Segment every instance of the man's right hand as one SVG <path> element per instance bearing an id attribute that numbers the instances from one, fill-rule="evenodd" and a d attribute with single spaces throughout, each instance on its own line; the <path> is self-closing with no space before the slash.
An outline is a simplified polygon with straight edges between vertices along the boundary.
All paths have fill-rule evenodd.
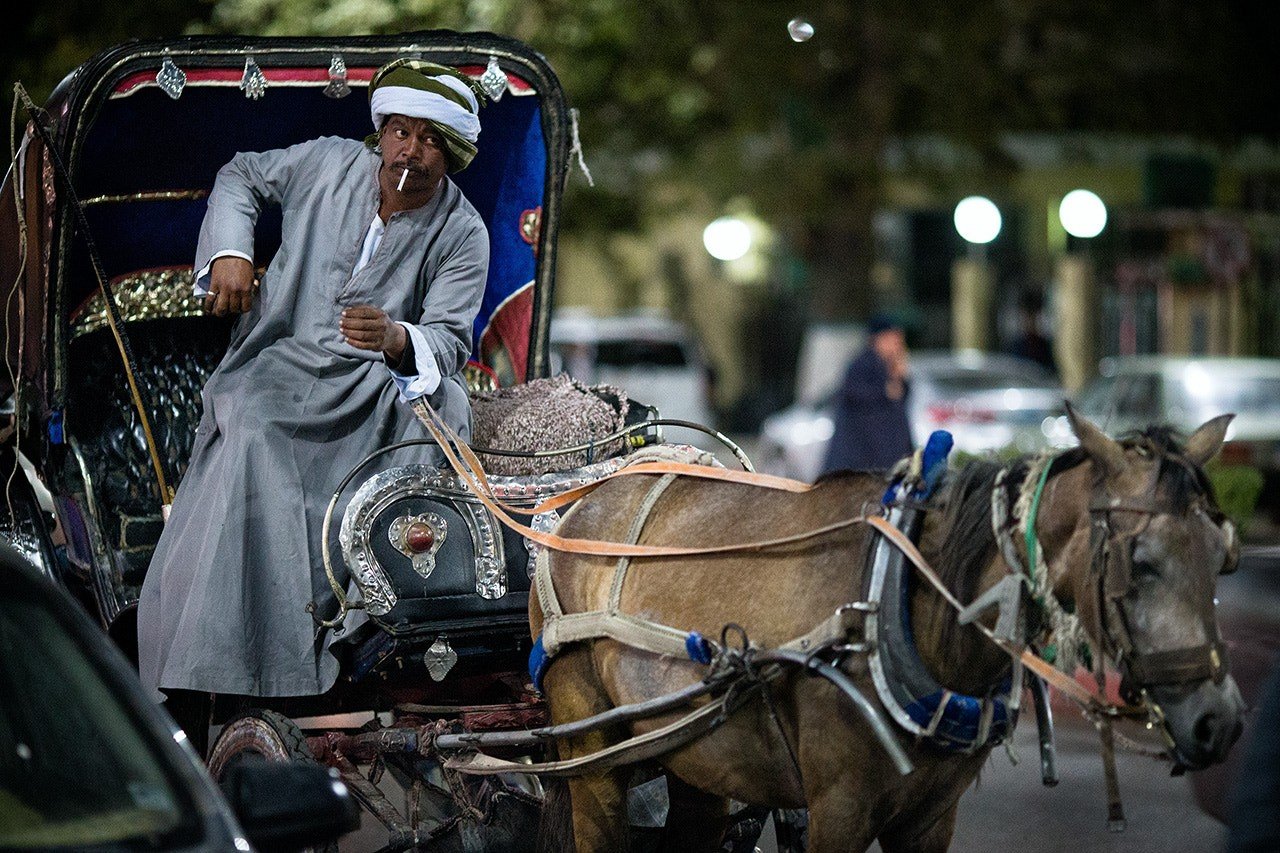
<path id="1" fill-rule="evenodd" d="M 217 316 L 225 316 L 230 313 L 245 313 L 251 308 L 255 289 L 254 270 L 251 261 L 235 256 L 225 256 L 215 260 L 211 266 L 209 291 L 204 302 L 204 310 Z"/>

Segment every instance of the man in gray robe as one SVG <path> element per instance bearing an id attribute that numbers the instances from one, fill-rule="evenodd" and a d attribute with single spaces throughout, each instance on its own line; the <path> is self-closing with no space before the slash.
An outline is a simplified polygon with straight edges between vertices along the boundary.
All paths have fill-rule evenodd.
<path id="1" fill-rule="evenodd" d="M 322 564 L 321 520 L 332 492 L 351 468 L 377 448 L 426 433 L 403 400 L 426 394 L 433 407 L 466 438 L 471 414 L 462 370 L 472 349 L 472 326 L 488 276 L 488 235 L 479 215 L 445 174 L 469 164 L 479 131 L 477 94 L 472 82 L 448 68 L 406 58 L 381 68 L 369 85 L 375 135 L 361 141 L 326 137 L 279 150 L 239 154 L 221 170 L 211 193 L 196 254 L 197 288 L 207 290 L 206 309 L 218 315 L 242 311 L 225 355 L 203 390 L 203 410 L 189 464 L 144 582 L 138 611 L 140 672 L 145 684 L 173 698 L 215 693 L 273 697 L 321 695 L 337 680 L 338 661 L 329 651 L 333 632 L 320 631 L 304 607 L 313 600 L 324 617 L 337 610 Z M 259 283 L 253 280 L 254 227 L 261 210 L 271 203 L 283 208 L 282 243 Z"/>

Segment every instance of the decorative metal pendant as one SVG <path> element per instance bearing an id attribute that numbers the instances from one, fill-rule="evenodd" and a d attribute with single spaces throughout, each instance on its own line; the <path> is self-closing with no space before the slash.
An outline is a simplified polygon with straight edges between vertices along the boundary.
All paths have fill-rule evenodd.
<path id="1" fill-rule="evenodd" d="M 347 96 L 351 91 L 347 78 L 347 69 L 345 62 L 340 54 L 335 53 L 332 57 L 328 72 L 329 82 L 323 92 L 325 96 L 332 98 L 341 98 Z"/>
<path id="2" fill-rule="evenodd" d="M 181 96 L 186 84 L 187 76 L 173 61 L 168 55 L 168 51 L 166 49 L 162 65 L 155 79 L 160 88 L 170 97 L 176 100 Z"/>
<path id="3" fill-rule="evenodd" d="M 456 663 L 458 656 L 444 636 L 439 636 L 423 655 L 423 662 L 431 678 L 436 682 L 442 681 Z"/>
<path id="4" fill-rule="evenodd" d="M 532 529 L 541 533 L 552 533 L 560 519 L 560 514 L 554 510 L 532 516 L 530 523 Z M 530 539 L 525 539 L 524 544 L 528 554 L 527 570 L 529 577 L 533 579 L 536 569 L 536 560 L 543 546 L 537 542 Z"/>
<path id="5" fill-rule="evenodd" d="M 491 557 L 476 557 L 476 592 L 483 598 L 490 600 L 502 598 L 507 592 L 507 580 L 503 565 Z"/>
<path id="6" fill-rule="evenodd" d="M 480 83 L 483 90 L 494 102 L 499 101 L 506 92 L 508 83 L 506 75 L 500 67 L 496 56 L 490 55 L 485 71 L 480 78 Z"/>
<path id="7" fill-rule="evenodd" d="M 256 100 L 262 98 L 267 87 L 267 81 L 263 73 L 252 56 L 248 56 L 245 61 L 244 72 L 240 84 L 240 88 L 249 99 Z"/>
<path id="8" fill-rule="evenodd" d="M 402 516 L 393 521 L 388 530 L 388 537 L 392 545 L 411 560 L 412 567 L 424 580 L 429 577 L 435 566 L 435 556 L 446 539 L 448 530 L 447 521 L 435 513 L 428 512 L 413 516 Z"/>

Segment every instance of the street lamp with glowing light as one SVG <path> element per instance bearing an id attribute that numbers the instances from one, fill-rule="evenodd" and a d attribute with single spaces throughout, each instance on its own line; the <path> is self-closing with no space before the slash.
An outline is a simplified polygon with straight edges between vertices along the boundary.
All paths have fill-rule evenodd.
<path id="1" fill-rule="evenodd" d="M 994 202 L 983 196 L 970 196 L 963 199 L 956 205 L 953 215 L 954 226 L 967 245 L 965 256 L 957 257 L 952 265 L 951 304 L 952 343 L 956 348 L 989 349 L 992 341 L 992 307 L 994 298 L 995 274 L 986 257 L 986 245 L 996 239 L 1002 229 L 1002 216 Z"/>
<path id="2" fill-rule="evenodd" d="M 722 261 L 734 261 L 744 257 L 751 248 L 752 240 L 751 230 L 747 222 L 736 217 L 726 216 L 716 219 L 705 227 L 703 234 L 704 247 L 711 256 Z"/>
<path id="3" fill-rule="evenodd" d="M 1059 217 L 1065 231 L 1073 237 L 1082 238 L 1092 238 L 1098 236 L 1105 227 L 1107 220 L 1107 209 L 1102 200 L 1093 192 L 1083 189 L 1077 189 L 1066 194 L 1061 201 L 1059 207 Z"/>
<path id="4" fill-rule="evenodd" d="M 971 244 L 982 245 L 990 243 L 999 235 L 1002 225 L 1002 217 L 998 208 L 990 199 L 980 196 L 971 196 L 963 199 L 956 205 L 953 216 L 954 225 L 961 237 Z"/>

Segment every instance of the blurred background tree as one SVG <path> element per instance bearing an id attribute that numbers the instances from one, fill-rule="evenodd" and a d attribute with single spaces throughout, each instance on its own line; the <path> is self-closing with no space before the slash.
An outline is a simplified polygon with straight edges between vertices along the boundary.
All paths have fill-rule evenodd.
<path id="1" fill-rule="evenodd" d="M 885 175 L 890 167 L 928 179 L 935 194 L 1000 193 L 1017 177 L 1005 136 L 1025 132 L 1133 133 L 1229 144 L 1251 135 L 1280 138 L 1280 94 L 1269 84 L 1271 40 L 1280 29 L 1280 4 L 1259 0 L 1138 0 L 1120 5 L 1106 0 L 919 0 L 908 7 L 885 0 L 812 0 L 802 8 L 748 0 L 240 0 L 64 0 L 20 10 L 5 32 L 0 71 L 6 81 L 21 79 L 39 101 L 69 69 L 98 50 L 128 38 L 155 38 L 191 32 L 297 35 L 388 33 L 419 29 L 489 30 L 521 38 L 547 57 L 581 116 L 580 135 L 595 186 L 572 174 L 560 234 L 599 255 L 588 273 L 562 277 L 614 291 L 613 304 L 630 308 L 644 303 L 636 257 L 651 254 L 670 309 L 707 339 L 716 323 L 748 343 L 719 344 L 721 391 L 731 400 L 760 390 L 740 424 L 787 403 L 805 324 L 862 319 L 882 300 L 885 283 L 876 278 L 874 214 L 885 202 Z M 675 251 L 655 236 L 735 208 L 756 215 L 773 234 L 769 257 L 754 285 L 700 304 L 705 278 L 688 269 L 688 252 Z M 789 36 L 788 21 L 795 16 L 812 25 L 813 37 L 798 41 Z M 970 159 L 962 175 L 937 165 L 957 151 Z M 680 250 L 693 243 L 686 227 Z"/>
<path id="2" fill-rule="evenodd" d="M 825 320 L 862 316 L 868 309 L 871 219 L 879 198 L 885 141 L 891 137 L 934 132 L 965 143 L 980 154 L 993 183 L 1009 165 L 997 142 L 1004 131 L 1131 131 L 1223 139 L 1261 131 L 1274 135 L 1280 119 L 1280 95 L 1268 85 L 1270 43 L 1280 21 L 1277 5 L 1261 0 L 1188 4 L 1172 0 L 1140 0 L 1120 5 L 1102 0 L 921 0 L 908 8 L 881 0 L 816 0 L 804 9 L 815 35 L 802 43 L 787 37 L 788 8 L 774 2 L 630 0 L 119 0 L 110 4 L 65 0 L 20 9 L 6 32 L 0 72 L 43 98 L 67 71 L 96 51 L 119 41 L 195 32 L 295 35 L 381 33 L 434 28 L 499 31 L 525 40 L 547 56 L 583 117 L 581 132 L 597 185 L 589 194 L 575 181 L 564 227 L 568 233 L 640 229 L 686 206 L 692 194 L 720 203 L 742 196 L 769 218 L 807 267 L 812 317 Z"/>

